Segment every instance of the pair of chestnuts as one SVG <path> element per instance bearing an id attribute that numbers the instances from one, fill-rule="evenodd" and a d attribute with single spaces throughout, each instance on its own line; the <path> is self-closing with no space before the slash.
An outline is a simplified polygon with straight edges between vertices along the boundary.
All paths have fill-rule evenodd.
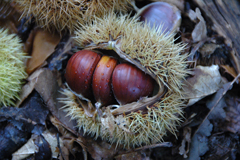
<path id="1" fill-rule="evenodd" d="M 148 75 L 133 65 L 128 63 L 124 63 L 118 64 L 117 59 L 107 56 L 102 56 L 95 52 L 88 50 L 81 50 L 73 55 L 68 62 L 66 69 L 65 77 L 68 85 L 72 91 L 73 91 L 78 95 L 87 99 L 92 99 L 93 94 L 98 105 L 103 106 L 113 104 L 117 101 L 120 105 L 122 105 L 136 101 L 142 97 L 148 96 L 152 94 L 154 87 L 154 80 Z"/>

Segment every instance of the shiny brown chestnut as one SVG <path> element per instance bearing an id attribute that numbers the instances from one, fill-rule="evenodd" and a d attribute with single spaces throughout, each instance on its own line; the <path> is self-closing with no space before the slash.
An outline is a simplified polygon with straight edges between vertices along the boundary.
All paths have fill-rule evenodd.
<path id="1" fill-rule="evenodd" d="M 95 106 L 98 107 L 105 106 L 113 104 L 117 101 L 122 105 L 133 102 L 138 100 L 142 97 L 148 96 L 152 94 L 154 86 L 154 80 L 148 75 L 133 65 L 128 63 L 117 64 L 117 60 L 108 56 L 100 56 L 99 54 L 92 51 L 82 50 L 73 55 L 70 59 L 67 65 L 65 77 L 68 85 L 72 91 L 74 91 L 80 98 L 85 99 L 92 100 L 93 94 L 96 101 Z"/>
<path id="2" fill-rule="evenodd" d="M 146 22 L 152 27 L 155 25 L 156 28 L 162 27 L 162 32 L 166 32 L 164 33 L 170 32 L 174 32 L 179 29 L 181 22 L 181 13 L 179 9 L 175 6 L 165 2 L 155 2 L 148 5 L 147 5 L 138 11 L 138 15 L 140 16 L 140 21 Z"/>
<path id="3" fill-rule="evenodd" d="M 112 80 L 113 91 L 116 99 L 121 105 L 136 101 L 142 97 L 148 96 L 152 94 L 154 87 L 154 80 L 148 75 L 144 73 L 144 72 L 132 65 L 127 63 L 124 63 L 117 65 L 113 73 Z"/>
<path id="4" fill-rule="evenodd" d="M 95 52 L 88 50 L 81 50 L 73 55 L 68 62 L 66 69 L 65 77 L 68 85 L 69 86 L 71 90 L 85 98 L 86 98 L 90 99 L 92 96 L 92 86 L 91 88 L 92 80 L 93 73 L 95 69 L 95 68 L 101 57 L 100 55 Z"/>
<path id="5" fill-rule="evenodd" d="M 92 86 L 95 99 L 97 102 L 98 107 L 103 106 L 109 105 L 114 103 L 115 101 L 111 87 L 112 75 L 113 71 L 117 64 L 117 60 L 108 56 L 103 56 L 97 65 L 93 75 L 93 79 Z"/>

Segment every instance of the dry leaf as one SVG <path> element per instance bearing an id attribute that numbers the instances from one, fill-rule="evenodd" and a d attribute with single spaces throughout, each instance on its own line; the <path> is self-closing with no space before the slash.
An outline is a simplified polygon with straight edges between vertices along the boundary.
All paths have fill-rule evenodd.
<path id="1" fill-rule="evenodd" d="M 76 128 L 75 129 L 76 123 L 76 121 L 74 120 L 70 120 L 70 117 L 67 117 L 65 112 L 59 108 L 63 107 L 63 104 L 59 102 L 58 98 L 60 98 L 64 96 L 58 91 L 60 91 L 60 87 L 58 83 L 58 80 L 61 79 L 58 72 L 57 71 L 55 72 L 51 71 L 48 69 L 39 69 L 43 71 L 37 76 L 37 82 L 35 86 L 36 91 L 39 93 L 46 104 L 48 108 L 54 116 L 58 118 L 63 124 L 69 128 L 69 130 L 72 130 L 72 132 L 75 132 Z"/>
<path id="2" fill-rule="evenodd" d="M 18 150 L 14 153 L 12 155 L 12 160 L 20 160 L 26 158 L 31 155 L 37 152 L 38 152 L 38 148 L 35 144 L 34 141 L 34 137 L 35 139 L 37 135 L 32 135 L 32 136 L 25 145 L 24 145 Z"/>
<path id="3" fill-rule="evenodd" d="M 42 133 L 43 136 L 49 144 L 51 148 L 52 154 L 52 158 L 59 158 L 61 160 L 63 159 L 68 160 L 65 158 L 68 158 L 69 153 L 67 148 L 64 145 L 63 141 L 61 137 L 59 137 L 59 142 L 58 142 L 56 134 L 53 134 L 48 131 L 46 131 Z M 61 148 L 62 153 L 63 151 L 63 155 L 65 155 L 64 158 L 62 157 L 60 153 L 60 149 L 58 148 L 58 144 Z"/>
<path id="4" fill-rule="evenodd" d="M 53 34 L 45 30 L 41 29 L 37 29 L 35 35 L 33 42 L 32 52 L 31 57 L 28 61 L 27 64 L 27 71 L 29 74 L 33 72 L 36 68 L 40 67 L 50 55 L 54 52 L 55 48 L 60 41 L 60 36 L 57 34 Z"/>
<path id="5" fill-rule="evenodd" d="M 225 71 L 227 73 L 230 75 L 234 78 L 238 75 L 237 74 L 234 68 L 229 66 L 230 65 L 221 65 L 221 69 L 222 67 Z"/>
<path id="6" fill-rule="evenodd" d="M 185 93 L 185 97 L 189 99 L 188 106 L 189 106 L 195 103 L 201 99 L 216 92 L 219 88 L 221 88 L 225 81 L 221 76 L 218 69 L 220 68 L 216 65 L 213 65 L 209 67 L 199 66 L 197 66 L 194 71 L 194 76 L 189 78 L 186 80 L 184 89 Z"/>
<path id="7" fill-rule="evenodd" d="M 23 86 L 20 94 L 20 100 L 17 102 L 16 107 L 19 107 L 22 103 L 29 95 L 33 91 L 38 80 L 38 76 L 44 71 L 41 69 L 36 71 L 29 77 L 28 78 L 28 83 Z"/>
<path id="8" fill-rule="evenodd" d="M 195 12 L 192 10 L 190 10 L 188 16 L 189 14 L 189 18 L 193 21 L 196 21 L 197 18 L 199 21 L 196 25 L 192 33 L 192 36 L 193 42 L 198 42 L 206 38 L 207 38 L 207 30 L 206 23 L 203 17 L 202 16 L 200 11 L 199 8 L 196 8 Z"/>

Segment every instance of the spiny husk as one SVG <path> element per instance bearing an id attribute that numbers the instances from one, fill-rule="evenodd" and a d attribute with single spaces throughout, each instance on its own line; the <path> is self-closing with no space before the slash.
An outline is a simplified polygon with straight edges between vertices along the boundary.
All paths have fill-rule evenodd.
<path id="1" fill-rule="evenodd" d="M 167 133 L 169 131 L 174 134 L 182 116 L 182 108 L 184 104 L 181 87 L 184 78 L 188 72 L 186 59 L 187 55 L 181 53 L 185 47 L 182 43 L 174 44 L 174 35 L 165 35 L 159 30 L 152 29 L 138 21 L 136 17 L 131 18 L 123 15 L 118 16 L 114 14 L 109 14 L 102 19 L 97 17 L 93 22 L 79 28 L 76 32 L 76 42 L 78 46 L 87 49 L 113 49 L 122 58 L 132 63 L 153 77 L 157 81 L 159 85 L 163 84 L 168 88 L 164 96 L 153 104 L 144 107 L 145 109 L 132 112 L 125 114 L 127 111 L 120 114 L 113 114 L 118 109 L 113 109 L 109 113 L 107 109 L 102 111 L 104 116 L 98 114 L 93 117 L 87 116 L 83 106 L 78 103 L 79 98 L 72 93 L 68 88 L 63 91 L 67 98 L 60 100 L 65 104 L 64 109 L 72 118 L 77 120 L 78 124 L 78 127 L 95 138 L 100 137 L 113 143 L 120 144 L 126 147 L 134 147 L 163 141 L 163 138 Z M 109 118 L 109 121 L 103 117 L 105 116 Z"/>
<path id="2" fill-rule="evenodd" d="M 78 23 L 84 24 L 85 20 L 90 20 L 94 15 L 100 17 L 106 12 L 115 10 L 120 11 L 126 11 L 131 0 L 90 0 L 92 1 L 86 0 L 14 0 L 18 5 L 19 9 L 23 12 L 22 17 L 31 17 L 31 16 L 35 17 L 35 20 L 39 26 L 52 30 L 56 29 L 57 31 L 61 31 L 67 29 L 71 32 L 73 31 L 75 25 Z"/>
<path id="3" fill-rule="evenodd" d="M 0 18 L 5 19 L 7 18 L 16 12 L 15 7 L 14 9 L 11 5 L 11 1 L 13 0 L 2 0 L 0 3 Z"/>
<path id="4" fill-rule="evenodd" d="M 118 17 L 116 14 L 109 14 L 102 19 L 97 17 L 93 22 L 86 25 L 78 28 L 75 39 L 78 45 L 83 48 L 89 48 L 94 49 L 98 48 L 105 49 L 114 49 L 117 53 L 120 49 L 127 57 L 123 58 L 130 58 L 138 62 L 151 73 L 158 76 L 159 80 L 169 88 L 181 93 L 182 91 L 180 90 L 183 79 L 188 71 L 186 69 L 187 64 L 186 59 L 188 55 L 181 54 L 185 46 L 185 45 L 181 43 L 175 44 L 174 34 L 169 35 L 163 34 L 160 26 L 158 32 L 154 29 L 150 29 L 147 25 L 143 25 L 136 17 L 131 18 L 126 15 L 122 15 Z"/>
<path id="5" fill-rule="evenodd" d="M 0 29 L 0 82 L 0 106 L 5 105 L 5 106 L 14 105 L 14 101 L 19 98 L 18 96 L 19 92 L 21 89 L 21 84 L 23 83 L 23 79 L 27 77 L 25 70 L 24 60 L 27 58 L 25 53 L 22 50 L 22 45 L 20 42 L 20 40 L 16 35 L 12 34 L 8 34 L 8 30 Z"/>

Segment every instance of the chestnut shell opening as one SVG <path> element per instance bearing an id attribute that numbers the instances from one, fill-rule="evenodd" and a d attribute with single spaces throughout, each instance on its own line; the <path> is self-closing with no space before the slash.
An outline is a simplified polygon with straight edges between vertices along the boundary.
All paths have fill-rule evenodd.
<path id="1" fill-rule="evenodd" d="M 148 99 L 148 97 L 152 98 L 159 93 L 160 88 L 156 80 L 146 73 L 145 73 L 133 64 L 130 63 L 123 59 L 115 52 L 111 50 L 81 50 L 74 54 L 70 59 L 67 66 L 65 76 L 68 86 L 74 93 L 74 94 L 78 96 L 80 101 L 87 101 L 88 103 L 87 107 L 84 107 L 84 110 L 91 110 L 93 113 L 93 105 L 99 113 L 99 107 L 105 107 L 109 106 L 113 110 L 119 110 L 122 106 L 131 104 L 131 105 L 139 102 L 146 103 L 146 99 Z M 144 108 L 150 104 L 146 104 L 145 107 L 141 107 L 134 109 L 130 109 L 130 111 L 141 110 L 145 110 Z M 129 111 L 119 111 L 126 114 Z M 119 112 L 114 111 L 119 115 Z M 111 98 L 112 93 L 114 97 Z M 86 75 L 82 74 L 86 72 Z M 155 101 L 151 103 L 152 105 Z M 82 104 L 85 102 L 81 102 Z"/>

